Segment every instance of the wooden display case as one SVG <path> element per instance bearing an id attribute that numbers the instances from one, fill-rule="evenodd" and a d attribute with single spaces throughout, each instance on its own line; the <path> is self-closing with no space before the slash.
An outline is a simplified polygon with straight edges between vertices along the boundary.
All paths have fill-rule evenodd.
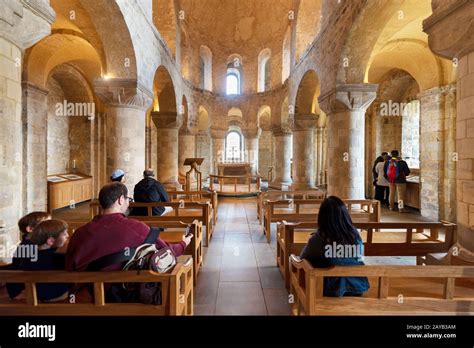
<path id="1" fill-rule="evenodd" d="M 68 174 L 60 174 L 48 176 L 48 210 L 50 213 L 54 210 L 60 208 L 73 205 L 85 201 L 92 199 L 92 177 L 82 174 L 66 173 Z"/>
<path id="2" fill-rule="evenodd" d="M 406 189 L 405 196 L 405 205 L 413 208 L 420 209 L 420 183 L 419 176 L 408 176 L 407 179 Z"/>

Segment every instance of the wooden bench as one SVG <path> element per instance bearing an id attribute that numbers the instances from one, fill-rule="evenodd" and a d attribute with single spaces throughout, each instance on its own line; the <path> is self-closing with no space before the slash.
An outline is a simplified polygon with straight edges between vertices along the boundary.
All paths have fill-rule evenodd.
<path id="1" fill-rule="evenodd" d="M 271 223 L 285 220 L 297 222 L 313 222 L 317 221 L 320 206 L 324 200 L 309 199 L 309 200 L 298 199 L 275 200 L 265 200 L 265 209 L 263 225 L 264 231 L 268 242 L 270 242 L 271 234 Z M 380 202 L 376 200 L 344 200 L 353 222 L 379 222 L 381 217 L 381 211 Z"/>
<path id="2" fill-rule="evenodd" d="M 201 221 L 206 231 L 205 246 L 208 246 L 213 233 L 212 214 L 211 204 L 208 202 L 153 202 L 149 203 L 135 202 L 130 202 L 130 208 L 139 207 L 147 208 L 147 216 L 137 216 L 132 214 L 127 217 L 145 222 L 150 221 L 156 222 L 167 221 L 180 221 L 186 223 L 191 223 L 195 220 Z M 152 208 L 155 207 L 167 207 L 166 206 L 174 208 L 171 212 L 161 216 L 152 214 Z M 101 214 L 101 207 L 97 201 L 90 202 L 90 215 L 91 219 L 96 215 Z"/>
<path id="3" fill-rule="evenodd" d="M 470 283 L 474 277 L 474 266 L 339 266 L 328 268 L 313 268 L 307 260 L 302 260 L 294 255 L 290 255 L 290 273 L 291 281 L 290 294 L 294 296 L 292 314 L 297 315 L 474 315 L 474 289 Z M 369 292 L 360 297 L 323 297 L 323 285 L 324 277 L 349 277 L 368 277 L 371 288 Z"/>
<path id="4" fill-rule="evenodd" d="M 309 199 L 324 200 L 326 197 L 326 192 L 318 190 L 298 190 L 294 191 L 268 191 L 264 192 L 260 191 L 257 197 L 257 211 L 258 217 L 260 224 L 262 224 L 265 207 L 265 201 L 269 200 L 273 201 L 277 200 L 298 199 L 302 199 L 306 200 Z"/>
<path id="5" fill-rule="evenodd" d="M 21 316 L 25 315 L 40 316 L 90 316 L 94 315 L 111 316 L 193 315 L 193 281 L 192 260 L 190 256 L 179 257 L 179 262 L 173 269 L 171 273 L 161 274 L 150 271 L 143 271 L 138 274 L 136 271 L 92 272 L 42 271 L 0 271 L 0 282 L 25 283 L 25 300 L 9 300 L 0 302 L 0 315 Z M 105 303 L 104 284 L 109 283 L 122 283 L 124 282 L 160 282 L 162 287 L 162 305 L 150 305 L 139 303 Z M 88 301 L 76 301 L 71 304 L 69 299 L 55 303 L 42 303 L 37 300 L 36 283 L 62 283 L 93 284 L 94 293 L 93 300 L 89 296 Z"/>
<path id="6" fill-rule="evenodd" d="M 454 244 L 456 225 L 451 223 L 421 222 L 412 223 L 392 222 L 355 222 L 354 224 L 358 229 L 364 244 L 364 256 L 417 256 L 417 264 L 421 264 L 423 257 L 433 253 L 448 252 L 450 248 Z M 295 223 L 283 221 L 277 223 L 277 264 L 285 280 L 285 284 L 288 290 L 290 284 L 289 257 L 292 253 L 299 255 L 307 243 L 311 233 L 315 232 L 319 226 L 315 222 Z M 441 233 L 445 239 L 439 238 Z"/>
<path id="7" fill-rule="evenodd" d="M 166 229 L 160 233 L 159 238 L 170 243 L 176 243 L 182 241 L 182 237 L 189 226 L 190 232 L 194 235 L 190 244 L 185 248 L 184 254 L 191 255 L 193 260 L 193 273 L 194 285 L 196 285 L 198 275 L 203 263 L 203 258 L 202 241 L 203 237 L 202 228 L 202 223 L 196 219 L 191 223 L 186 223 L 178 221 L 155 221 L 152 220 L 144 222 L 150 226 L 154 226 Z M 68 222 L 68 230 L 69 236 L 72 236 L 76 229 L 88 223 L 90 221 L 76 221 L 72 222 Z M 67 248 L 67 244 L 60 249 L 60 252 L 66 252 Z"/>
<path id="8" fill-rule="evenodd" d="M 200 190 L 202 191 L 167 191 L 168 194 L 171 201 L 176 202 L 184 201 L 185 202 L 210 202 L 212 209 L 213 225 L 215 225 L 217 221 L 218 211 L 218 196 L 216 191 L 206 191 Z"/>

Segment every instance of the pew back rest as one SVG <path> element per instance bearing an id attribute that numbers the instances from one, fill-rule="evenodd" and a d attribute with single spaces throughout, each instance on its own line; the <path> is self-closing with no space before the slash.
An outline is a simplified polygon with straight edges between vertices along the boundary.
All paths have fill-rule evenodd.
<path id="1" fill-rule="evenodd" d="M 139 273 L 135 271 L 93 272 L 40 271 L 0 271 L 0 282 L 19 283 L 25 283 L 25 290 L 26 302 L 15 300 L 0 304 L 0 315 L 53 315 L 57 316 L 84 315 L 125 315 L 129 316 L 146 315 L 193 315 L 193 273 L 192 258 L 188 256 L 183 256 L 178 258 L 177 264 L 170 273 L 161 274 L 150 271 L 143 271 Z M 148 305 L 140 303 L 109 303 L 105 302 L 104 284 L 111 283 L 121 283 L 125 282 L 157 282 L 162 284 L 162 305 Z M 93 284 L 94 298 L 92 303 L 76 303 L 68 300 L 64 302 L 52 303 L 42 303 L 37 300 L 36 283 L 62 283 Z"/>
<path id="2" fill-rule="evenodd" d="M 257 212 L 260 222 L 263 218 L 264 202 L 268 200 L 276 200 L 299 199 L 309 199 L 324 200 L 326 197 L 326 192 L 317 190 L 297 190 L 293 191 L 275 191 L 259 192 L 257 199 Z"/>
<path id="3" fill-rule="evenodd" d="M 290 267 L 291 283 L 290 292 L 295 298 L 294 314 L 321 315 L 362 314 L 370 315 L 381 314 L 391 315 L 396 314 L 453 314 L 457 313 L 474 314 L 474 296 L 464 297 L 455 296 L 456 279 L 469 280 L 474 279 L 474 266 L 344 266 L 337 266 L 329 268 L 313 268 L 307 260 L 302 260 L 294 255 L 290 255 Z M 350 297 L 336 298 L 323 296 L 324 286 L 324 277 L 365 277 L 376 280 L 370 284 L 377 288 L 377 295 L 373 297 Z M 427 278 L 444 281 L 443 292 L 441 296 L 430 296 L 425 292 L 420 296 L 412 296 L 408 291 L 403 294 L 403 301 L 399 302 L 399 297 L 389 296 L 389 284 L 392 279 L 415 279 Z"/>

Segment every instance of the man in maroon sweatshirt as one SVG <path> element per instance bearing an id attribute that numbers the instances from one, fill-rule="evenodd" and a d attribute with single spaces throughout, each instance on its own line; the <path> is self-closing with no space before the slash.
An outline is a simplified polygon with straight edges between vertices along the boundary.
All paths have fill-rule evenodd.
<path id="1" fill-rule="evenodd" d="M 137 220 L 129 219 L 125 215 L 128 210 L 129 205 L 128 190 L 124 184 L 117 182 L 107 184 L 100 190 L 99 197 L 99 202 L 103 210 L 102 215 L 95 216 L 93 220 L 87 224 L 77 229 L 71 238 L 67 249 L 66 260 L 66 270 L 71 271 L 85 271 L 91 262 L 104 256 L 129 248 L 136 247 L 143 244 L 150 230 L 146 224 Z M 170 247 L 176 256 L 182 255 L 186 247 L 192 239 L 192 234 L 178 243 L 169 244 L 158 238 L 155 243 L 158 249 L 166 246 Z M 102 268 L 108 271 L 120 270 L 122 265 L 116 264 Z"/>

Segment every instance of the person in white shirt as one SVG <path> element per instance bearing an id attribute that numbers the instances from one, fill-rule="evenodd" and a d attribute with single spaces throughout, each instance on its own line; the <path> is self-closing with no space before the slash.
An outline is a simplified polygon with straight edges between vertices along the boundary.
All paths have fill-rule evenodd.
<path id="1" fill-rule="evenodd" d="M 389 206 L 389 184 L 388 180 L 384 177 L 384 164 L 389 158 L 388 154 L 384 154 L 383 158 L 384 161 L 377 163 L 375 167 L 375 171 L 377 178 L 375 189 L 375 199 L 380 201 L 382 206 Z"/>

